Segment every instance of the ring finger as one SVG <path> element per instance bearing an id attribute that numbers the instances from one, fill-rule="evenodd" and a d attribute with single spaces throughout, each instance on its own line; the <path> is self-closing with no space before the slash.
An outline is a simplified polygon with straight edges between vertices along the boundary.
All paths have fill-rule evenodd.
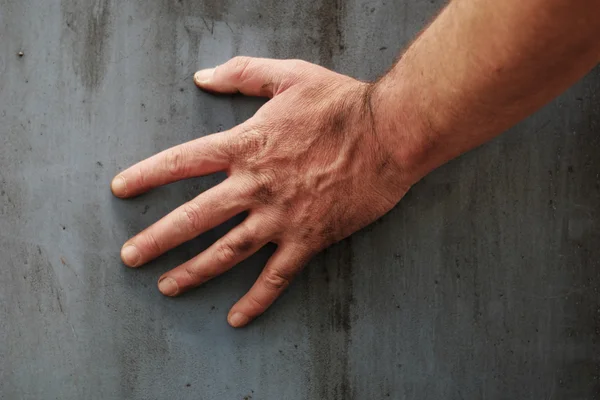
<path id="1" fill-rule="evenodd" d="M 234 228 L 202 253 L 174 269 L 164 274 L 159 280 L 159 290 L 166 296 L 176 296 L 213 278 L 227 271 L 259 250 L 274 238 L 274 229 L 270 229 L 266 226 L 264 217 L 256 213 L 251 213 L 242 223 Z"/>

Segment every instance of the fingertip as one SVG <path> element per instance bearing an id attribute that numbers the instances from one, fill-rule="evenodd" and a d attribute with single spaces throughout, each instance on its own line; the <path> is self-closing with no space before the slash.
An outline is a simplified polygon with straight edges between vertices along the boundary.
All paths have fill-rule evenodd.
<path id="1" fill-rule="evenodd" d="M 122 247 L 121 252 L 121 258 L 124 264 L 128 266 L 133 268 L 139 266 L 141 258 L 141 254 L 135 245 L 131 244 L 127 244 Z"/>
<path id="2" fill-rule="evenodd" d="M 229 316 L 228 317 L 228 322 L 232 327 L 236 328 L 240 328 L 246 325 L 250 322 L 250 318 L 246 315 L 240 312 L 230 312 Z"/>
<path id="3" fill-rule="evenodd" d="M 172 297 L 177 295 L 179 291 L 179 286 L 176 280 L 170 277 L 161 277 L 158 282 L 158 288 L 161 293 L 166 296 Z"/>
<path id="4" fill-rule="evenodd" d="M 118 197 L 123 198 L 127 196 L 127 184 L 126 180 L 123 175 L 120 174 L 113 179 L 111 183 L 111 190 L 114 195 Z"/>
<path id="5" fill-rule="evenodd" d="M 195 73 L 194 77 L 194 81 L 197 86 L 203 88 L 209 85 L 212 79 L 215 69 L 216 68 L 211 68 L 207 69 L 204 69 L 199 71 Z"/>

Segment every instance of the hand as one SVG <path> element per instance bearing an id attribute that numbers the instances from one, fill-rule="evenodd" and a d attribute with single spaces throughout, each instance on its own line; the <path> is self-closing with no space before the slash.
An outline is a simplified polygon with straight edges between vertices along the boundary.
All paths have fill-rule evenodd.
<path id="1" fill-rule="evenodd" d="M 158 282 L 159 291 L 168 296 L 176 296 L 225 272 L 272 241 L 278 247 L 254 285 L 231 309 L 227 320 L 234 327 L 244 326 L 267 309 L 314 254 L 369 224 L 390 210 L 409 189 L 401 167 L 392 154 L 392 142 L 376 129 L 377 116 L 371 99 L 372 85 L 303 61 L 237 57 L 214 69 L 199 71 L 194 78 L 196 84 L 204 90 L 222 93 L 240 93 L 271 98 L 251 119 L 225 132 L 209 135 L 164 151 L 122 172 L 112 182 L 112 193 L 121 198 L 136 196 L 158 186 L 187 178 L 227 171 L 229 178 L 185 204 L 125 243 L 121 252 L 122 262 L 131 267 L 138 267 L 244 211 L 248 211 L 247 218 L 209 248 L 192 259 L 163 275 Z"/>

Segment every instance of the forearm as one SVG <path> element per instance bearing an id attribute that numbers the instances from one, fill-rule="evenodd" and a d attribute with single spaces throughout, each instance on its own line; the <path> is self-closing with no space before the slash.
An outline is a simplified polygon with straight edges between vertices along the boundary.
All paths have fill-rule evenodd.
<path id="1" fill-rule="evenodd" d="M 374 85 L 371 100 L 378 133 L 387 136 L 395 157 L 413 183 L 434 168 L 498 135 L 549 101 L 567 88 L 600 61 L 600 0 L 454 0 L 413 43 L 390 72 Z"/>

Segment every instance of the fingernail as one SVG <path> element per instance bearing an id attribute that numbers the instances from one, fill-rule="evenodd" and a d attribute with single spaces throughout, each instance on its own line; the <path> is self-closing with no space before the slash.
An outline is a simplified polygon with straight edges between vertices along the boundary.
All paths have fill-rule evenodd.
<path id="1" fill-rule="evenodd" d="M 159 290 L 163 295 L 168 296 L 172 296 L 176 295 L 179 289 L 177 283 L 174 279 L 169 277 L 164 277 L 166 278 L 161 278 L 158 283 L 158 286 Z"/>
<path id="2" fill-rule="evenodd" d="M 199 71 L 194 75 L 194 79 L 197 84 L 208 84 L 211 79 L 215 70 L 215 68 L 212 68 L 208 69 L 204 69 Z"/>
<path id="3" fill-rule="evenodd" d="M 121 258 L 125 264 L 131 267 L 136 267 L 140 261 L 141 255 L 137 248 L 133 245 L 127 245 L 122 248 L 121 253 Z"/>
<path id="4" fill-rule="evenodd" d="M 249 317 L 239 312 L 236 312 L 229 317 L 229 324 L 234 327 L 240 327 L 248 323 L 249 321 Z"/>
<path id="5" fill-rule="evenodd" d="M 111 188 L 113 193 L 117 196 L 122 197 L 126 195 L 127 193 L 127 186 L 125 178 L 121 175 L 118 175 L 118 176 L 114 178 L 111 184 Z"/>

